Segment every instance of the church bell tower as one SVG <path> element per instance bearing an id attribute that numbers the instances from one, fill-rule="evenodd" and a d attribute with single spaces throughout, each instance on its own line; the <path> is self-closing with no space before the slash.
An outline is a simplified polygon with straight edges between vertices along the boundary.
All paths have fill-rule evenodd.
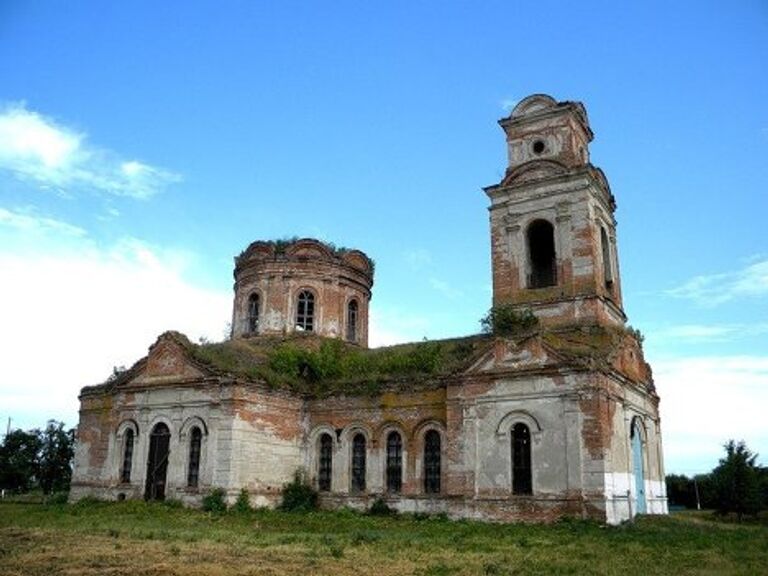
<path id="1" fill-rule="evenodd" d="M 536 94 L 524 99 L 499 123 L 506 135 L 508 158 L 506 174 L 499 184 L 484 188 L 491 202 L 490 211 L 494 306 L 511 304 L 522 309 L 531 309 L 545 325 L 566 325 L 580 323 L 622 326 L 627 320 L 623 310 L 616 243 L 615 201 L 603 172 L 590 163 L 588 146 L 593 137 L 584 106 L 578 102 L 558 102 L 548 95 Z"/>

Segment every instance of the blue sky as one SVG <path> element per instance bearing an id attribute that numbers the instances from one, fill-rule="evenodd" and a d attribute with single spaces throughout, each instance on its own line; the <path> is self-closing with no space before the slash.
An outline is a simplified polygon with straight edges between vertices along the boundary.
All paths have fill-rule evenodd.
<path id="1" fill-rule="evenodd" d="M 115 365 L 131 365 L 166 328 L 220 340 L 230 316 L 233 257 L 253 239 L 312 236 L 366 251 L 378 263 L 372 310 L 372 344 L 471 334 L 491 302 L 487 199 L 480 188 L 498 182 L 506 166 L 504 137 L 496 123 L 519 99 L 536 92 L 585 103 L 595 135 L 590 158 L 606 172 L 618 202 L 619 251 L 626 309 L 632 324 L 643 331 L 661 399 L 667 471 L 692 473 L 712 468 L 728 438 L 744 439 L 768 463 L 768 236 L 765 231 L 768 172 L 768 5 L 764 2 L 593 3 L 537 2 L 249 2 L 121 3 L 5 0 L 0 6 L 0 345 L 4 367 L 0 376 L 0 420 L 22 427 L 40 426 L 50 417 L 75 425 L 78 388 L 103 380 Z"/>

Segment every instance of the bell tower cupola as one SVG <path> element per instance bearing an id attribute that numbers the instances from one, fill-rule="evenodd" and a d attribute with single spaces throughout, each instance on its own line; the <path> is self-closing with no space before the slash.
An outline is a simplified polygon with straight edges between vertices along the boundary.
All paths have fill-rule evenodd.
<path id="1" fill-rule="evenodd" d="M 532 310 L 542 322 L 549 325 L 583 323 L 622 325 L 626 319 L 622 305 L 616 241 L 615 201 L 603 172 L 590 163 L 589 144 L 593 137 L 584 106 L 578 102 L 558 102 L 548 95 L 538 94 L 525 98 L 499 123 L 507 137 L 508 166 L 502 182 L 484 189 L 491 202 L 490 211 L 494 306 L 509 304 Z"/>

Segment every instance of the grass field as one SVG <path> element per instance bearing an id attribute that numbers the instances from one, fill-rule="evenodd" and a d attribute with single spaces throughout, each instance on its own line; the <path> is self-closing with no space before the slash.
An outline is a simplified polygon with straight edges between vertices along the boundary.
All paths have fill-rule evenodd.
<path id="1" fill-rule="evenodd" d="M 74 505 L 51 505 L 0 502 L 0 575 L 209 575 L 213 576 L 307 574 L 372 576 L 403 575 L 509 575 L 594 574 L 607 575 L 768 574 L 768 527 L 765 523 L 740 525 L 717 522 L 708 514 L 683 513 L 669 517 L 646 517 L 617 528 L 579 521 L 562 522 L 555 525 L 503 525 L 410 516 L 375 517 L 348 511 L 295 514 L 264 510 L 216 515 L 166 504 L 85 502 Z"/>

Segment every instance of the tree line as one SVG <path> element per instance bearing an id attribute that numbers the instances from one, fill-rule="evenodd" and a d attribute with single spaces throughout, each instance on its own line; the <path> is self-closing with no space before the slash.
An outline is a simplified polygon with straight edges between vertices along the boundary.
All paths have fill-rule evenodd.
<path id="1" fill-rule="evenodd" d="M 11 493 L 23 493 L 33 490 L 40 490 L 46 494 L 68 491 L 70 484 L 74 451 L 74 428 L 66 429 L 64 423 L 50 420 L 44 429 L 16 430 L 9 431 L 0 446 L 0 488 Z"/>
<path id="2" fill-rule="evenodd" d="M 709 473 L 689 477 L 685 475 L 671 474 L 666 476 L 667 495 L 670 504 L 690 508 L 712 509 L 723 515 L 734 514 L 740 522 L 746 516 L 756 516 L 760 512 L 768 508 L 768 468 L 756 465 L 758 455 L 751 452 L 743 441 L 737 442 L 730 440 L 724 445 L 725 456 L 719 460 L 719 464 Z"/>

